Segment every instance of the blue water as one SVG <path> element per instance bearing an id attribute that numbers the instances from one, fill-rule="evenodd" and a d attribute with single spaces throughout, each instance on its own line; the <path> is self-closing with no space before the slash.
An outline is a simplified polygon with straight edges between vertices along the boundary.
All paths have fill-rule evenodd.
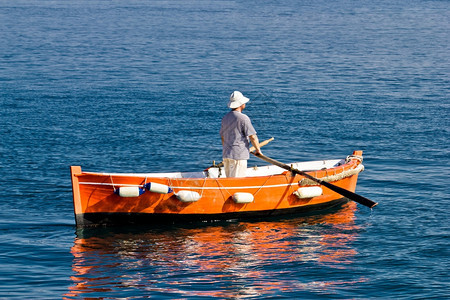
<path id="1" fill-rule="evenodd" d="M 0 299 L 140 299 L 144 298 L 197 299 L 325 298 L 344 299 L 449 299 L 449 208 L 450 8 L 449 1 L 343 1 L 143 1 L 64 1 L 0 0 Z M 86 230 L 77 230 L 74 223 L 69 165 L 80 165 L 87 171 L 135 172 L 198 171 L 221 159 L 219 128 L 229 94 L 238 89 L 251 99 L 246 109 L 261 139 L 276 138 L 262 150 L 267 155 L 285 162 L 346 157 L 354 150 L 364 150 L 366 169 L 360 176 L 356 192 L 380 203 L 372 210 L 351 203 L 324 215 L 242 222 Z M 253 157 L 248 165 L 265 164 Z"/>

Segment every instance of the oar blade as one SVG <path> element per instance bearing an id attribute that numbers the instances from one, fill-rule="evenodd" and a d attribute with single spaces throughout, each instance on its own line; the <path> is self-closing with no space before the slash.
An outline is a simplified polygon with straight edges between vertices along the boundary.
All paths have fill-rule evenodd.
<path id="1" fill-rule="evenodd" d="M 322 181 L 321 184 L 322 185 L 347 198 L 361 204 L 370 208 L 371 208 L 375 207 L 378 203 L 371 200 L 367 198 L 340 187 L 329 183 L 327 182 Z"/>

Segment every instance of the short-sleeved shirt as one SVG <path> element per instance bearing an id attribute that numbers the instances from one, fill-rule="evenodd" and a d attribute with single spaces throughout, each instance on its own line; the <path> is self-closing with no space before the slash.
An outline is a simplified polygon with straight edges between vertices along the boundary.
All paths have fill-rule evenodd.
<path id="1" fill-rule="evenodd" d="M 223 147 L 223 158 L 229 158 L 237 160 L 244 160 L 249 159 L 249 136 L 257 134 L 248 116 L 240 112 L 236 111 L 231 111 L 223 117 L 221 125 L 220 134 L 224 140 Z"/>

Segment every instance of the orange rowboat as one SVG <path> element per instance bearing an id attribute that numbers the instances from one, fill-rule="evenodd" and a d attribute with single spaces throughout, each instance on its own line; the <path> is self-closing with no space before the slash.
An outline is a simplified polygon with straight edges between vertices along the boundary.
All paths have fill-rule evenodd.
<path id="1" fill-rule="evenodd" d="M 135 173 L 103 173 L 83 172 L 80 166 L 71 166 L 71 171 L 75 217 L 77 226 L 111 225 L 223 220 L 232 219 L 245 219 L 278 215 L 314 212 L 326 209 L 345 203 L 349 200 L 326 186 L 338 187 L 353 192 L 355 191 L 358 175 L 364 168 L 362 164 L 362 151 L 356 151 L 345 159 L 303 162 L 288 164 L 294 172 L 275 165 L 248 168 L 246 178 L 225 178 L 225 173 L 222 167 L 212 167 L 202 172 L 184 172 L 139 174 Z M 311 176 L 320 180 L 310 180 Z"/>

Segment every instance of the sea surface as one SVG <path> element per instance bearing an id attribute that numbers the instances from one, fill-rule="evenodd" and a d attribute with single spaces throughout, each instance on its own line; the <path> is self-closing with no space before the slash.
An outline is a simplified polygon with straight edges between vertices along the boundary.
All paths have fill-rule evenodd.
<path id="1" fill-rule="evenodd" d="M 334 1 L 281 0 L 241 1 L 47 0 L 0 0 L 0 299 L 338 299 L 450 299 L 449 205 L 450 57 L 450 1 L 431 0 L 391 1 L 338 0 Z M 264 154 L 284 162 L 345 158 L 355 150 L 363 150 L 365 170 L 360 175 L 356 192 L 379 203 L 373 210 L 351 202 L 325 214 L 259 220 L 77 230 L 74 220 L 69 165 L 80 165 L 85 171 L 140 172 L 200 171 L 221 159 L 220 120 L 229 109 L 225 106 L 232 91 L 239 90 L 251 99 L 244 112 L 250 117 L 261 141 L 274 136 L 275 140 L 263 148 Z M 265 165 L 258 158 L 251 158 L 248 165 Z"/>

